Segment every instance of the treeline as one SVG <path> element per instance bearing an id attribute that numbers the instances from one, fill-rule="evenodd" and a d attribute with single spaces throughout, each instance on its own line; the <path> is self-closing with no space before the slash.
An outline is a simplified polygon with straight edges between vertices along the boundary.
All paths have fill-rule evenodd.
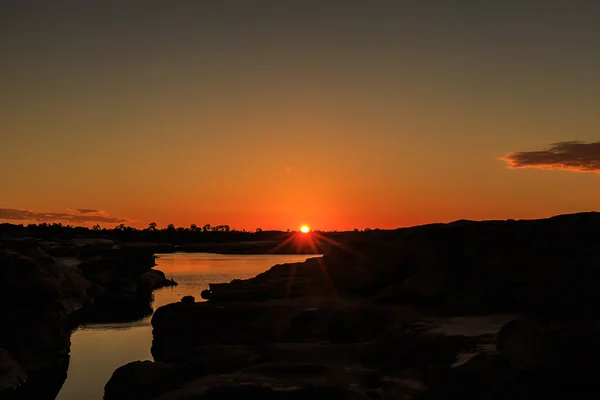
<path id="1" fill-rule="evenodd" d="M 44 223 L 24 225 L 18 225 L 5 223 L 0 225 L 0 234 L 4 236 L 21 237 L 27 236 L 40 237 L 50 240 L 54 238 L 67 238 L 87 236 L 92 237 L 102 237 L 124 241 L 162 242 L 181 243 L 208 242 L 249 241 L 283 240 L 296 232 L 290 231 L 264 230 L 257 228 L 254 232 L 233 229 L 228 225 L 214 225 L 206 224 L 202 226 L 192 224 L 188 227 L 175 227 L 172 223 L 161 229 L 153 221 L 148 227 L 141 229 L 122 224 L 117 225 L 113 228 L 102 228 L 99 224 L 90 228 L 79 226 L 64 225 L 60 223 Z"/>

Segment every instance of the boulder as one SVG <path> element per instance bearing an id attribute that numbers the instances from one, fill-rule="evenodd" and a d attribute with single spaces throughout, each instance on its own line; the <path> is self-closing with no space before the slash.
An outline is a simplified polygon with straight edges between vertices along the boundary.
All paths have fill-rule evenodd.
<path id="1" fill-rule="evenodd" d="M 585 394 L 596 397 L 600 394 L 600 388 L 596 383 L 600 368 L 598 361 L 600 354 L 600 320 L 594 317 L 573 317 L 566 319 L 556 318 L 550 319 L 528 316 L 520 316 L 503 327 L 497 338 L 497 349 L 509 361 L 512 373 L 511 379 L 506 383 L 506 390 L 513 397 L 526 395 L 530 397 L 556 395 L 567 396 L 573 393 Z M 553 382 L 550 387 L 547 382 Z"/>
<path id="2" fill-rule="evenodd" d="M 139 277 L 137 281 L 138 290 L 143 292 L 150 293 L 155 290 L 164 287 L 178 285 L 172 280 L 167 279 L 165 275 L 162 271 L 151 269 L 150 271 L 146 272 Z"/>
<path id="3" fill-rule="evenodd" d="M 512 369 L 519 370 L 529 370 L 537 368 L 552 369 L 561 369 L 566 373 L 600 371 L 597 361 L 600 357 L 600 319 L 594 318 L 578 318 L 565 320 L 557 319 L 542 319 L 534 317 L 521 316 L 503 326 L 499 333 L 497 341 L 497 349 L 510 361 Z"/>
<path id="4" fill-rule="evenodd" d="M 347 388 L 322 386 L 318 387 L 303 387 L 291 384 L 287 386 L 277 386 L 271 387 L 263 385 L 254 384 L 231 384 L 226 386 L 210 387 L 200 396 L 196 398 L 199 400 L 224 400 L 229 399 L 252 398 L 268 400 L 365 400 L 369 398 Z"/>
<path id="5" fill-rule="evenodd" d="M 25 382 L 27 376 L 17 361 L 13 359 L 11 355 L 5 349 L 0 349 L 0 397 L 2 397 L 2 393 L 15 389 Z"/>
<path id="6" fill-rule="evenodd" d="M 184 381 L 188 376 L 184 368 L 178 365 L 169 365 L 161 363 L 149 361 L 137 361 L 125 365 L 119 368 L 115 371 L 105 387 L 104 400 L 144 400 L 152 398 L 174 387 Z"/>
<path id="7" fill-rule="evenodd" d="M 76 247 L 78 253 L 83 259 L 73 257 L 61 258 L 50 257 L 40 246 L 50 251 L 54 245 L 65 247 L 63 244 L 32 239 L 0 239 L 0 281 L 3 285 L 0 295 L 0 317 L 2 328 L 0 332 L 0 346 L 6 349 L 29 375 L 31 371 L 50 368 L 58 364 L 68 355 L 70 345 L 69 332 L 76 318 L 71 318 L 75 312 L 93 303 L 100 312 L 93 311 L 77 313 L 78 317 L 90 316 L 99 320 L 128 319 L 147 315 L 152 312 L 150 305 L 151 289 L 168 281 L 161 272 L 155 271 L 140 277 L 154 265 L 154 256 L 139 250 L 96 248 L 89 246 L 85 249 Z M 148 285 L 148 291 L 140 291 L 136 283 L 137 278 Z"/>
<path id="8" fill-rule="evenodd" d="M 195 301 L 195 300 L 194 296 L 188 295 L 187 296 L 183 296 L 181 300 L 182 303 L 194 303 Z"/>
<path id="9" fill-rule="evenodd" d="M 91 303 L 93 291 L 93 286 L 91 282 L 85 278 L 79 269 L 75 267 L 71 267 L 59 264 L 59 275 L 58 280 L 63 296 L 61 301 L 63 308 L 68 315 L 80 309 L 85 305 Z"/>
<path id="10" fill-rule="evenodd" d="M 427 399 L 446 399 L 450 398 L 471 399 L 486 399 L 490 398 L 497 399 L 504 398 L 508 399 L 513 397 L 502 397 L 498 396 L 505 390 L 510 375 L 508 361 L 498 354 L 488 353 L 479 353 L 461 365 L 455 367 L 429 371 L 425 380 L 425 385 L 430 388 L 427 392 Z"/>
<path id="11" fill-rule="evenodd" d="M 62 297 L 61 288 L 54 273 L 39 265 L 33 258 L 22 255 L 13 251 L 0 249 L 0 281 L 3 285 L 0 295 L 0 300 L 4 304 L 11 304 L 13 307 L 17 305 L 34 305 L 41 301 L 47 304 L 58 300 Z"/>
<path id="12" fill-rule="evenodd" d="M 0 238 L 0 248 L 7 250 L 11 250 L 25 257 L 35 259 L 47 256 L 47 253 L 43 251 L 39 244 L 36 240 L 28 238 Z"/>
<path id="13" fill-rule="evenodd" d="M 233 302 L 212 304 L 211 302 L 181 303 L 170 304 L 157 309 L 152 319 L 154 336 L 153 345 L 153 354 L 156 360 L 161 360 L 171 352 L 187 351 L 201 345 L 214 344 L 265 344 L 281 342 L 303 343 L 327 340 L 334 343 L 349 343 L 370 340 L 386 331 L 394 317 L 394 311 L 370 305 L 340 305 L 324 303 L 317 307 L 307 307 L 290 300 L 275 303 L 265 302 Z"/>

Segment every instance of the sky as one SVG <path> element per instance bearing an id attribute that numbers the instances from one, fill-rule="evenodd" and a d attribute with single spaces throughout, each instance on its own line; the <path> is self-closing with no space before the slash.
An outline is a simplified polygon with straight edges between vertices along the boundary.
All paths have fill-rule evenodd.
<path id="1" fill-rule="evenodd" d="M 461 219 L 521 219 L 600 209 L 600 4 L 596 1 L 564 0 L 337 0 L 91 1 L 2 0 L 0 12 L 0 222 L 27 223 L 44 220 L 75 224 L 113 226 L 121 222 L 141 228 L 154 221 L 159 225 L 226 224 L 239 229 L 296 229 L 303 223 L 322 230 L 390 228 Z"/>

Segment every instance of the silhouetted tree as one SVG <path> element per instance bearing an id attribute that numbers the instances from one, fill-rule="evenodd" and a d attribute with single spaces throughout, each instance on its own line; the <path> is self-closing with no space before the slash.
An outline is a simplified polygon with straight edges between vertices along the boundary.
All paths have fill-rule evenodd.
<path id="1" fill-rule="evenodd" d="M 97 232 L 101 230 L 101 228 L 99 224 L 95 224 L 92 228 L 93 231 Z"/>
<path id="2" fill-rule="evenodd" d="M 155 222 L 151 222 L 148 227 L 147 230 L 152 231 L 156 231 L 157 229 L 157 223 Z"/>
<path id="3" fill-rule="evenodd" d="M 261 233 L 263 231 L 262 228 L 256 228 L 255 232 L 257 233 Z"/>
<path id="4" fill-rule="evenodd" d="M 189 231 L 190 230 L 192 232 L 198 232 L 199 230 L 198 226 L 196 224 L 192 224 L 191 223 Z"/>
<path id="5" fill-rule="evenodd" d="M 230 231 L 230 227 L 227 225 L 218 225 L 211 228 L 211 230 L 215 232 L 228 232 Z"/>
<path id="6" fill-rule="evenodd" d="M 203 226 L 202 230 L 203 232 L 207 232 L 211 230 L 211 225 L 209 224 L 207 224 Z"/>

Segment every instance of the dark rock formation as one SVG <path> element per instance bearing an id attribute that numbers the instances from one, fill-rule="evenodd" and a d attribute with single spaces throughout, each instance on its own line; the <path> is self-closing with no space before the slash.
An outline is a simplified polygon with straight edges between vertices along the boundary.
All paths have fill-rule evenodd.
<path id="1" fill-rule="evenodd" d="M 27 376 L 17 361 L 13 359 L 9 353 L 5 349 L 0 349 L 0 396 L 7 392 L 15 389 L 25 382 L 27 378 Z"/>
<path id="2" fill-rule="evenodd" d="M 151 269 L 140 276 L 137 280 L 137 286 L 139 291 L 146 293 L 150 293 L 155 290 L 159 288 L 170 286 L 175 286 L 178 284 L 174 281 L 166 278 L 165 274 L 161 271 L 153 269 Z"/>
<path id="3" fill-rule="evenodd" d="M 347 297 L 373 299 L 390 304 L 406 304 L 434 308 L 440 313 L 458 315 L 525 311 L 533 313 L 586 312 L 600 305 L 600 292 L 595 289 L 594 282 L 600 279 L 600 252 L 596 251 L 596 243 L 600 242 L 600 213 L 588 213 L 554 217 L 546 220 L 505 222 L 501 221 L 473 222 L 469 221 L 425 226 L 385 232 L 374 236 L 347 242 L 343 247 L 335 247 L 322 258 L 312 259 L 302 264 L 291 264 L 276 266 L 252 279 L 210 286 L 210 300 L 214 302 L 237 301 L 258 301 L 276 298 L 340 295 Z"/>
<path id="4" fill-rule="evenodd" d="M 543 398 L 555 393 L 570 399 L 574 394 L 597 395 L 597 361 L 600 356 L 600 291 L 596 290 L 600 269 L 600 214 L 586 213 L 534 221 L 460 221 L 392 231 L 371 232 L 354 236 L 328 251 L 324 257 L 297 264 L 279 265 L 251 279 L 211 285 L 204 303 L 177 303 L 158 308 L 152 320 L 154 330 L 153 355 L 160 364 L 151 374 L 165 374 L 165 384 L 152 393 L 156 399 L 224 399 L 251 396 L 262 398 L 314 398 L 441 399 L 453 398 L 486 399 Z M 133 398 L 146 391 L 116 374 L 107 387 L 107 399 L 118 399 L 124 392 Z M 165 367 L 188 371 L 183 380 L 174 383 Z M 501 326 L 489 321 L 500 313 L 510 314 L 501 318 L 502 324 L 514 318 L 497 334 Z M 151 366 L 129 365 L 141 373 Z"/>
<path id="5" fill-rule="evenodd" d="M 194 296 L 191 296 L 187 295 L 189 296 L 184 296 L 181 300 L 182 303 L 194 303 L 195 301 L 195 300 Z"/>
<path id="6" fill-rule="evenodd" d="M 191 350 L 197 346 L 209 344 L 245 344 L 250 345 L 283 342 L 313 342 L 326 340 L 335 343 L 357 342 L 371 339 L 383 333 L 390 325 L 393 318 L 401 318 L 395 311 L 364 305 L 340 305 L 315 300 L 303 305 L 288 301 L 273 303 L 257 303 L 247 302 L 216 305 L 209 302 L 188 304 L 184 303 L 170 304 L 157 310 L 152 319 L 154 330 L 153 355 L 158 359 L 168 358 L 168 352 L 182 352 Z M 313 307 L 320 303 L 320 307 Z"/>
<path id="7" fill-rule="evenodd" d="M 544 319 L 528 316 L 521 316 L 507 324 L 499 333 L 497 347 L 501 354 L 509 360 L 512 369 L 516 371 L 542 372 L 553 379 L 554 384 L 579 386 L 594 379 L 600 372 L 600 366 L 597 362 L 600 358 L 600 319 L 594 317 L 582 318 L 558 318 Z"/>
<path id="8" fill-rule="evenodd" d="M 164 392 L 169 389 L 184 381 L 188 376 L 185 369 L 178 365 L 170 365 L 147 361 L 139 361 L 131 363 L 119 368 L 115 371 L 111 380 L 107 384 L 105 388 L 105 399 L 121 400 L 146 400 Z"/>
<path id="9" fill-rule="evenodd" d="M 154 256 L 141 250 L 118 246 L 111 241 L 93 241 L 54 243 L 30 238 L 26 239 L 0 239 L 0 281 L 3 285 L 0 295 L 0 318 L 2 325 L 0 332 L 0 346 L 29 376 L 28 384 L 35 380 L 37 388 L 19 388 L 20 392 L 27 392 L 31 398 L 53 398 L 50 392 L 56 395 L 65 378 L 70 346 L 70 331 L 78 321 L 103 320 L 114 320 L 141 317 L 152 312 L 150 304 L 152 290 L 172 283 L 160 271 L 150 270 L 154 265 Z M 5 382 L 11 382 L 14 371 L 7 369 L 0 377 Z M 46 387 L 49 392 L 41 393 L 37 389 Z"/>

